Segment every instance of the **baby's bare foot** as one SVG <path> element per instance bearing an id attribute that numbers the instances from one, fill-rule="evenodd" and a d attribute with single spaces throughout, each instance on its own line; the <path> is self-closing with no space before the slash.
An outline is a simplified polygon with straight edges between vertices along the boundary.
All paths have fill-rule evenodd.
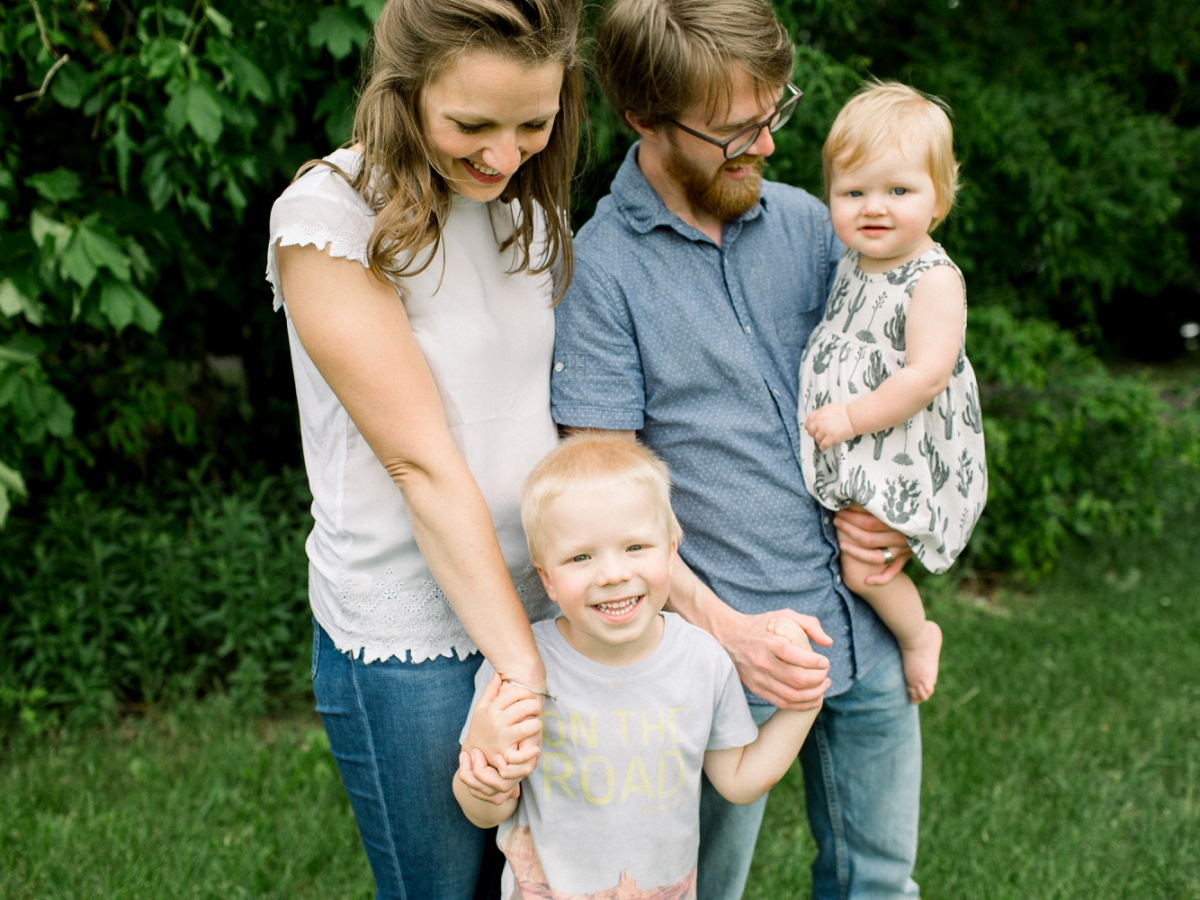
<path id="1" fill-rule="evenodd" d="M 911 702 L 920 703 L 928 699 L 934 691 L 938 673 L 940 653 L 943 638 L 940 627 L 934 621 L 927 621 L 919 639 L 910 648 L 902 648 L 902 660 L 908 692 Z"/>

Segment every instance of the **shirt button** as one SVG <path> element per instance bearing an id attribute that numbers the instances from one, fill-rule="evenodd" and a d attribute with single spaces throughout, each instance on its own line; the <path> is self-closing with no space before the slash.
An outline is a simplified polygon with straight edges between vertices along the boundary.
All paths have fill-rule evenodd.
<path id="1" fill-rule="evenodd" d="M 561 361 L 554 364 L 554 372 L 562 372 L 564 369 L 564 365 Z"/>
<path id="2" fill-rule="evenodd" d="M 773 389 L 773 391 L 774 395 L 778 397 L 780 393 L 779 389 Z"/>
<path id="3" fill-rule="evenodd" d="M 835 575 L 835 582 L 840 585 L 842 582 L 842 577 L 840 573 Z"/>
<path id="4" fill-rule="evenodd" d="M 752 334 L 752 330 L 751 326 L 748 325 L 744 327 L 744 332 L 748 335 Z"/>

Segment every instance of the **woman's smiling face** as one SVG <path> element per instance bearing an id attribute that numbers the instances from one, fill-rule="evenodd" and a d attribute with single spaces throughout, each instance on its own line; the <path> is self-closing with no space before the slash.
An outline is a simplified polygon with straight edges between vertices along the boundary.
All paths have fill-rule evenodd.
<path id="1" fill-rule="evenodd" d="M 485 202 L 498 198 L 519 166 L 547 146 L 558 110 L 564 68 L 556 63 L 527 66 L 482 50 L 468 53 L 425 88 L 421 99 L 422 113 L 432 153 L 431 162 L 454 191 L 474 201 Z"/>

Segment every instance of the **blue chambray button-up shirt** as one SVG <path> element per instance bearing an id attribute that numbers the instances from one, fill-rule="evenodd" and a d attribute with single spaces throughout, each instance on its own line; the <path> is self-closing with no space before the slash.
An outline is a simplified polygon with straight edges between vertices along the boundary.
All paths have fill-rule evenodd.
<path id="1" fill-rule="evenodd" d="M 724 227 L 721 246 L 670 212 L 637 167 L 635 143 L 594 216 L 577 234 L 575 279 L 556 311 L 555 359 L 552 377 L 552 414 L 560 425 L 634 431 L 669 464 L 674 484 L 673 505 L 685 533 L 679 553 L 696 574 L 730 606 L 747 614 L 790 608 L 817 617 L 835 645 L 816 649 L 830 658 L 831 695 L 843 692 L 895 642 L 868 605 L 841 585 L 833 518 L 807 493 L 801 473 L 797 409 L 799 362 L 810 333 L 823 313 L 828 287 L 842 249 L 833 233 L 826 208 L 806 191 L 764 181 L 760 203 Z"/>

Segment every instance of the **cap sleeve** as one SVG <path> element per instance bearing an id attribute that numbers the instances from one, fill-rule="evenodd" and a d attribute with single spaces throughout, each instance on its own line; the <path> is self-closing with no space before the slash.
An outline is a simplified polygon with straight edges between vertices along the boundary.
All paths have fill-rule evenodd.
<path id="1" fill-rule="evenodd" d="M 277 259 L 277 247 L 313 245 L 319 250 L 328 250 L 330 256 L 355 260 L 367 267 L 367 248 L 374 226 L 374 212 L 337 170 L 319 164 L 290 185 L 272 207 L 266 276 L 273 289 L 275 311 L 284 305 Z M 340 150 L 326 158 L 352 178 L 361 164 L 361 157 L 352 151 Z"/>

